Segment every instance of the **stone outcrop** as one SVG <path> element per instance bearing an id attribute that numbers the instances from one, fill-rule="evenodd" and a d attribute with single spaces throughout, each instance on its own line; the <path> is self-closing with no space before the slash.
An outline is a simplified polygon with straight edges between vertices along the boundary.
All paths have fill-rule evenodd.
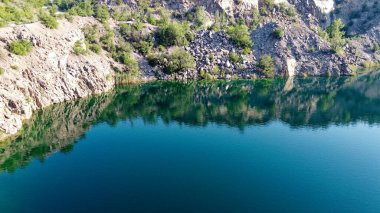
<path id="1" fill-rule="evenodd" d="M 353 71 L 348 68 L 346 57 L 334 54 L 331 50 L 330 44 L 325 41 L 303 23 L 299 22 L 295 24 L 283 17 L 268 22 L 253 32 L 252 39 L 255 43 L 254 48 L 256 57 L 260 59 L 263 54 L 269 54 L 273 56 L 276 62 L 276 71 L 277 75 L 286 76 L 298 75 L 299 76 L 328 76 L 332 75 L 336 76 L 343 75 L 351 75 Z M 280 28 L 284 31 L 284 35 L 280 39 L 272 35 L 275 28 Z"/>
<path id="2" fill-rule="evenodd" d="M 4 74 L 0 76 L 0 130 L 2 134 L 0 138 L 10 134 L 15 134 L 22 126 L 22 120 L 30 118 L 34 110 L 42 108 L 52 104 L 66 101 L 72 99 L 100 93 L 112 89 L 114 84 L 113 72 L 110 67 L 110 60 L 104 55 L 93 55 L 77 56 L 72 53 L 73 46 L 76 41 L 83 41 L 83 34 L 81 28 L 84 24 L 88 24 L 95 21 L 93 19 L 85 18 L 78 18 L 72 23 L 62 21 L 58 29 L 54 30 L 48 29 L 39 23 L 0 28 L 0 48 L 3 54 L 0 60 L 0 67 L 5 70 Z M 5 51 L 9 43 L 17 39 L 24 39 L 33 42 L 33 51 L 27 56 L 18 56 Z"/>
<path id="3" fill-rule="evenodd" d="M 254 55 L 252 53 L 247 55 L 241 55 L 235 45 L 229 39 L 225 32 L 199 31 L 194 40 L 187 49 L 194 57 L 196 60 L 196 67 L 198 72 L 202 72 L 200 70 L 211 71 L 212 76 L 213 75 L 220 78 L 225 78 L 229 79 L 232 75 L 236 75 L 241 78 L 251 78 L 255 71 L 256 64 Z M 233 62 L 230 57 L 230 54 L 235 54 L 240 56 L 242 58 L 237 62 Z"/>

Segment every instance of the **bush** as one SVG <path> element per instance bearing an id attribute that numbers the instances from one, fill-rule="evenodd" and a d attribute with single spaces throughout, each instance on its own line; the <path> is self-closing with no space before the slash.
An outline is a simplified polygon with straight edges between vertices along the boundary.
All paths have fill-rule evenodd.
<path id="1" fill-rule="evenodd" d="M 263 18 L 260 14 L 259 10 L 257 8 L 253 8 L 252 15 L 252 22 L 251 26 L 252 30 L 258 29 L 256 28 L 260 25 L 258 24 L 261 24 L 263 20 Z"/>
<path id="2" fill-rule="evenodd" d="M 187 69 L 191 69 L 195 68 L 195 61 L 192 55 L 182 48 L 175 48 L 172 53 L 167 56 L 167 59 L 168 63 L 164 65 L 164 71 L 169 74 L 176 73 Z"/>
<path id="3" fill-rule="evenodd" d="M 83 49 L 82 42 L 78 41 L 77 40 L 74 44 L 73 50 L 76 55 L 82 55 L 86 53 L 86 49 L 84 47 Z"/>
<path id="4" fill-rule="evenodd" d="M 129 72 L 132 76 L 137 76 L 139 73 L 139 66 L 136 60 L 131 56 L 131 52 L 122 52 L 120 56 L 120 62 L 124 64 L 127 68 Z"/>
<path id="5" fill-rule="evenodd" d="M 362 65 L 363 67 L 369 69 L 367 68 L 372 68 L 380 66 L 379 65 L 379 64 L 373 61 L 369 60 L 362 62 Z"/>
<path id="6" fill-rule="evenodd" d="M 158 20 L 157 22 L 157 20 L 151 12 L 150 11 L 147 15 L 147 21 L 148 23 L 153 25 L 157 25 Z"/>
<path id="7" fill-rule="evenodd" d="M 373 52 L 375 53 L 379 51 L 380 50 L 380 46 L 379 43 L 374 43 L 373 48 Z"/>
<path id="8" fill-rule="evenodd" d="M 239 48 L 243 49 L 248 48 L 252 48 L 252 46 L 253 44 L 251 39 L 250 36 L 249 30 L 247 26 L 243 24 L 238 25 L 232 26 L 227 29 L 227 32 L 231 39 Z"/>
<path id="9" fill-rule="evenodd" d="M 229 55 L 229 60 L 233 63 L 237 63 L 242 61 L 242 57 L 236 53 L 232 52 L 230 52 Z"/>
<path id="10" fill-rule="evenodd" d="M 73 16 L 68 13 L 65 13 L 64 15 L 65 19 L 71 23 L 72 21 L 73 23 Z"/>
<path id="11" fill-rule="evenodd" d="M 188 45 L 188 42 L 186 38 L 186 32 L 188 31 L 188 27 L 186 24 L 176 23 L 178 22 L 174 22 L 159 28 L 157 32 L 157 39 L 159 44 L 167 47 L 175 45 L 178 46 L 184 46 Z"/>
<path id="12" fill-rule="evenodd" d="M 14 54 L 24 56 L 26 55 L 32 50 L 33 46 L 31 42 L 27 40 L 17 40 L 19 41 L 14 41 L 10 43 L 8 47 L 10 52 Z"/>
<path id="13" fill-rule="evenodd" d="M 105 35 L 100 38 L 100 41 L 103 45 L 103 49 L 105 49 L 107 51 L 111 52 L 115 50 L 114 37 L 115 33 L 111 30 L 109 31 L 107 31 Z"/>
<path id="14" fill-rule="evenodd" d="M 95 53 L 98 54 L 101 52 L 101 46 L 99 44 L 95 43 L 94 44 L 90 44 L 89 47 L 90 50 Z"/>
<path id="15" fill-rule="evenodd" d="M 223 29 L 227 26 L 228 22 L 226 15 L 224 12 L 220 13 L 219 10 L 217 10 L 214 15 L 214 23 L 211 28 L 213 31 L 217 32 Z"/>
<path id="16" fill-rule="evenodd" d="M 274 9 L 275 3 L 274 5 L 274 0 L 264 0 L 264 3 L 262 8 L 261 9 L 261 13 L 265 14 L 267 11 L 270 11 Z"/>
<path id="17" fill-rule="evenodd" d="M 336 19 L 328 26 L 326 30 L 328 37 L 329 42 L 331 43 L 332 49 L 335 53 L 339 54 L 343 54 L 342 46 L 346 43 L 346 41 L 344 37 L 345 32 L 343 31 L 344 27 L 344 25 L 341 19 Z"/>
<path id="18" fill-rule="evenodd" d="M 5 71 L 4 69 L 0 67 L 0 75 L 2 75 L 6 72 Z"/>
<path id="19" fill-rule="evenodd" d="M 159 10 L 159 14 L 160 18 L 157 22 L 159 25 L 163 26 L 168 25 L 171 18 L 171 15 L 169 11 L 164 8 L 162 8 Z"/>
<path id="20" fill-rule="evenodd" d="M 294 17 L 296 14 L 295 8 L 292 6 L 288 5 L 285 3 L 281 3 L 277 5 L 277 6 L 281 12 L 290 17 Z"/>
<path id="21" fill-rule="evenodd" d="M 32 11 L 32 10 L 26 7 L 25 7 L 21 9 L 18 8 L 10 5 L 4 5 L 6 6 L 0 5 L 0 27 L 3 26 L 4 26 L 9 22 L 15 22 L 16 24 L 23 23 L 30 21 L 34 18 Z"/>
<path id="22" fill-rule="evenodd" d="M 69 11 L 70 15 L 77 15 L 85 17 L 86 16 L 90 16 L 94 15 L 94 12 L 92 2 L 91 0 L 83 0 L 76 4 L 75 6 L 70 8 Z"/>
<path id="23" fill-rule="evenodd" d="M 282 29 L 279 27 L 275 28 L 272 32 L 272 36 L 277 39 L 281 39 L 283 37 L 284 33 L 283 29 Z"/>
<path id="24" fill-rule="evenodd" d="M 274 76 L 274 64 L 273 60 L 271 56 L 267 54 L 266 54 L 262 56 L 259 62 L 258 67 L 261 68 L 262 71 L 265 76 L 270 77 Z"/>
<path id="25" fill-rule="evenodd" d="M 199 28 L 203 27 L 206 22 L 206 12 L 204 7 L 202 6 L 196 6 L 194 9 L 187 14 L 187 18 L 188 20 L 193 22 L 195 27 L 198 28 Z"/>
<path id="26" fill-rule="evenodd" d="M 39 18 L 42 24 L 51 29 L 56 29 L 58 26 L 58 21 L 53 17 L 47 14 L 40 14 Z"/>
<path id="27" fill-rule="evenodd" d="M 109 14 L 107 6 L 103 5 L 99 5 L 101 6 L 96 7 L 95 16 L 99 21 L 104 22 L 108 20 L 109 18 Z"/>

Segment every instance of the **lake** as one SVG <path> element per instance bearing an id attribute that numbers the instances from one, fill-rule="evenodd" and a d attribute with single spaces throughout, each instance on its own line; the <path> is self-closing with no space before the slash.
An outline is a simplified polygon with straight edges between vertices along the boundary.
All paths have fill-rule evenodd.
<path id="1" fill-rule="evenodd" d="M 186 82 L 159 82 L 119 87 L 109 93 L 55 105 L 35 113 L 18 136 L 0 144 L 0 213 L 24 212 L 33 213 L 55 212 L 165 212 L 195 212 L 232 212 L 237 213 L 260 212 L 380 212 L 380 74 L 376 71 L 361 76 L 333 78 L 280 79 L 248 81 Z"/>

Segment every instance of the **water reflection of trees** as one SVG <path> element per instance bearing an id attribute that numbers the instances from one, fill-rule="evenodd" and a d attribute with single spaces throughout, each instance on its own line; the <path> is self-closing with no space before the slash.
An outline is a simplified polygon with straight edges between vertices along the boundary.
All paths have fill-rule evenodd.
<path id="1" fill-rule="evenodd" d="M 0 170 L 11 172 L 20 167 L 26 166 L 31 159 L 35 158 L 43 161 L 47 155 L 57 151 L 65 153 L 69 152 L 74 148 L 74 144 L 93 124 L 106 122 L 111 125 L 115 125 L 121 120 L 141 118 L 148 123 L 154 124 L 159 120 L 168 123 L 174 122 L 194 126 L 205 126 L 210 123 L 225 124 L 242 130 L 249 125 L 263 125 L 274 120 L 279 120 L 295 128 L 302 127 L 321 128 L 331 125 L 343 125 L 360 121 L 372 124 L 380 122 L 380 75 L 376 72 L 353 78 L 330 78 L 284 79 L 249 81 L 215 82 L 192 82 L 188 83 L 158 82 L 140 85 L 119 87 L 113 92 L 102 95 L 53 106 L 35 114 L 18 137 L 7 141 L 0 144 Z"/>

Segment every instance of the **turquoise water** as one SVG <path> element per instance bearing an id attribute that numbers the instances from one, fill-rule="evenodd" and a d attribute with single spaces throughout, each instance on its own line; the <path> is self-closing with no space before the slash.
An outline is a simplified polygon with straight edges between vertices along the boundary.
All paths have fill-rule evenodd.
<path id="1" fill-rule="evenodd" d="M 380 85 L 380 77 L 376 72 L 354 78 L 275 80 L 185 83 L 154 83 L 119 88 L 111 93 L 54 106 L 37 113 L 26 126 L 20 136 L 0 146 L 0 212 L 193 212 L 380 212 Z"/>

